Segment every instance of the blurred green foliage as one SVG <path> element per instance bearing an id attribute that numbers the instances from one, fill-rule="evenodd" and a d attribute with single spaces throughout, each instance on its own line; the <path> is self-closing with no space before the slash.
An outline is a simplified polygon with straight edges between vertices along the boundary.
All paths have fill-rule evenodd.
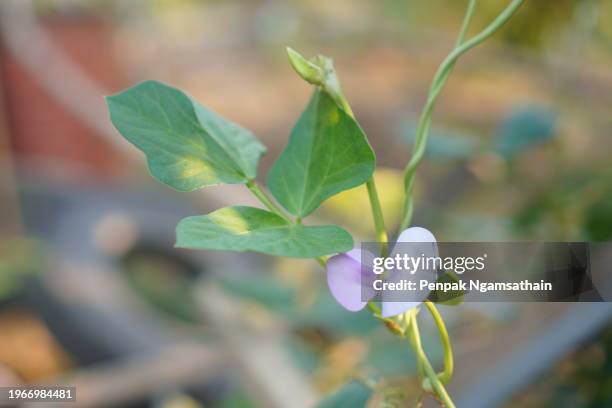
<path id="1" fill-rule="evenodd" d="M 442 161 L 447 160 L 465 160 L 471 158 L 483 149 L 479 146 L 478 142 L 471 137 L 460 132 L 438 127 L 434 127 L 430 132 L 425 153 L 428 159 L 438 160 Z M 416 137 L 416 123 L 411 123 L 404 126 L 402 133 L 404 140 L 411 146 L 413 145 Z"/>
<path id="2" fill-rule="evenodd" d="M 238 277 L 223 276 L 214 278 L 230 293 L 242 299 L 257 302 L 271 311 L 283 315 L 295 328 L 314 327 L 328 331 L 335 336 L 356 335 L 365 335 L 380 325 L 366 310 L 360 313 L 347 313 L 335 300 L 326 288 L 322 287 L 316 290 L 316 296 L 309 306 L 303 306 L 298 303 L 298 298 L 294 289 L 284 284 L 272 274 L 251 274 Z"/>
<path id="3" fill-rule="evenodd" d="M 587 208 L 586 212 L 585 229 L 587 238 L 592 241 L 605 241 L 612 240 L 612 188 L 611 188 L 603 194 L 600 199 Z"/>
<path id="4" fill-rule="evenodd" d="M 348 408 L 365 407 L 372 393 L 372 390 L 362 383 L 356 381 L 347 384 L 324 400 L 316 408 Z"/>
<path id="5" fill-rule="evenodd" d="M 485 152 L 491 150 L 508 160 L 512 159 L 531 148 L 548 141 L 555 136 L 557 119 L 557 115 L 546 108 L 538 105 L 523 105 L 510 112 L 499 124 L 495 130 L 492 137 L 482 141 L 456 130 L 434 127 L 430 132 L 426 149 L 427 158 L 439 161 L 458 160 L 467 160 Z M 403 139 L 410 147 L 415 143 L 416 124 L 410 123 L 402 126 L 402 133 Z"/>
<path id="6" fill-rule="evenodd" d="M 564 171 L 558 174 L 558 179 L 547 189 L 539 189 L 526 198 L 522 206 L 517 210 L 512 219 L 512 225 L 518 235 L 534 235 L 538 229 L 545 228 L 549 230 L 549 235 L 561 239 L 582 239 L 588 241 L 605 241 L 612 238 L 612 168 L 598 173 L 575 171 Z"/>
<path id="7" fill-rule="evenodd" d="M 129 286 L 144 300 L 163 315 L 188 323 L 196 323 L 199 319 L 192 294 L 193 278 L 181 263 L 161 253 L 137 252 L 127 256 L 123 261 L 124 275 Z"/>
<path id="8" fill-rule="evenodd" d="M 43 247 L 40 242 L 23 238 L 14 238 L 0 239 L 0 302 L 7 300 L 14 296 L 18 295 L 26 283 L 28 278 L 34 276 L 40 272 L 44 255 Z"/>
<path id="9" fill-rule="evenodd" d="M 241 388 L 235 388 L 228 392 L 225 397 L 218 405 L 214 405 L 218 408 L 254 408 L 258 406 L 255 403 L 245 390 Z"/>
<path id="10" fill-rule="evenodd" d="M 569 23 L 573 18 L 579 3 L 592 0 L 539 0 L 534 2 L 529 2 L 522 6 L 513 20 L 500 34 L 507 42 L 517 45 L 527 47 L 538 48 L 544 45 L 548 37 L 559 33 L 558 29 Z M 487 20 L 490 20 L 506 2 L 497 0 L 495 1 L 482 2 L 478 5 L 484 9 L 483 14 Z"/>
<path id="11" fill-rule="evenodd" d="M 599 336 L 588 344 L 568 356 L 556 364 L 554 368 L 541 377 L 541 379 L 531 386 L 507 405 L 507 407 L 520 406 L 526 408 L 607 408 L 612 406 L 612 329 L 608 328 Z"/>
<path id="12" fill-rule="evenodd" d="M 510 114 L 499 126 L 495 133 L 494 142 L 495 150 L 503 157 L 507 159 L 511 159 L 530 148 L 547 141 L 554 137 L 555 133 L 556 115 L 545 108 L 535 105 L 521 107 Z"/>

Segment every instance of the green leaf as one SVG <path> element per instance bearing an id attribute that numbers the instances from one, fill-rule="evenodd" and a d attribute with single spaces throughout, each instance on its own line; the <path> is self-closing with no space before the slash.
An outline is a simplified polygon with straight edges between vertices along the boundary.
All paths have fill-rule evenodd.
<path id="1" fill-rule="evenodd" d="M 344 386 L 339 390 L 325 399 L 317 405 L 317 408 L 361 408 L 365 407 L 369 399 L 372 394 L 372 390 L 363 384 L 355 381 Z"/>
<path id="2" fill-rule="evenodd" d="M 340 192 L 364 183 L 372 176 L 375 165 L 375 156 L 363 132 L 355 120 L 341 109 L 337 105 L 327 93 L 317 89 L 313 95 L 308 106 L 293 129 L 288 145 L 272 168 L 267 179 L 269 189 L 277 200 L 293 215 L 304 217 L 316 209 L 326 199 Z"/>
<path id="3" fill-rule="evenodd" d="M 353 246 L 352 237 L 342 228 L 335 226 L 308 226 L 292 224 L 275 214 L 258 208 L 239 206 L 233 206 L 220 209 L 207 215 L 189 217 L 182 220 L 177 227 L 177 247 L 200 249 L 236 251 L 253 251 L 278 256 L 286 256 L 300 258 L 312 258 L 350 250 Z"/>
<path id="4" fill-rule="evenodd" d="M 242 184 L 255 177 L 259 159 L 266 149 L 250 131 L 228 121 L 211 111 L 205 108 L 181 91 L 155 81 L 146 81 L 116 95 L 107 98 L 111 121 L 125 138 L 146 154 L 150 173 L 161 182 L 181 191 L 189 191 L 208 186 L 219 184 Z"/>

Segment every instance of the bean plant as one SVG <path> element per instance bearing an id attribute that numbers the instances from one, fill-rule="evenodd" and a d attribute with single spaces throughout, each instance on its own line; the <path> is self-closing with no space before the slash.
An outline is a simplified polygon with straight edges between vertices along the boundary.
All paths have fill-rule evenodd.
<path id="1" fill-rule="evenodd" d="M 305 221 L 325 200 L 343 191 L 366 184 L 380 255 L 388 255 L 388 236 L 373 174 L 376 166 L 375 155 L 343 92 L 331 59 L 320 55 L 308 60 L 291 48 L 287 48 L 290 63 L 299 76 L 313 86 L 312 96 L 292 131 L 287 145 L 268 173 L 265 188 L 256 181 L 258 161 L 267 150 L 253 133 L 206 108 L 184 92 L 156 81 L 146 81 L 107 99 L 111 120 L 121 134 L 145 154 L 151 175 L 159 181 L 177 190 L 186 192 L 221 184 L 243 184 L 263 205 L 265 209 L 246 206 L 230 206 L 205 214 L 182 219 L 176 230 L 176 246 L 185 248 L 230 251 L 252 251 L 275 256 L 314 259 L 331 274 L 331 264 L 335 264 L 333 273 L 350 275 L 352 265 L 341 260 L 354 259 L 354 240 L 346 230 L 336 225 L 308 225 Z M 380 302 L 358 302 L 355 308 L 342 295 L 343 289 L 335 286 L 331 279 L 330 288 L 340 303 L 353 312 L 365 307 L 386 326 L 391 334 L 405 339 L 415 352 L 422 395 L 430 394 L 445 407 L 455 407 L 446 387 L 453 374 L 453 358 L 450 338 L 441 315 L 431 301 L 397 307 L 386 313 Z M 429 89 L 429 93 L 418 123 L 413 151 L 404 170 L 404 201 L 399 231 L 417 237 L 433 237 L 429 231 L 410 229 L 414 207 L 413 196 L 416 172 L 423 158 L 436 102 L 459 57 L 488 38 L 506 22 L 524 1 L 514 0 L 485 28 L 469 40 L 465 39 L 477 1 L 469 0 L 461 28 L 455 46 L 438 68 Z M 431 314 L 439 331 L 444 352 L 443 370 L 437 373 L 424 352 L 416 317 L 423 307 Z"/>

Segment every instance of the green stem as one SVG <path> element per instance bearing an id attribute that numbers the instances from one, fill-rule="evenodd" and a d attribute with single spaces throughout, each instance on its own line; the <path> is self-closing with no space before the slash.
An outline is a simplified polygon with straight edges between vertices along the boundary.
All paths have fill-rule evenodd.
<path id="1" fill-rule="evenodd" d="M 463 42 L 469 28 L 470 23 L 475 10 L 476 0 L 469 0 L 469 1 L 459 34 L 456 41 L 456 47 L 460 46 Z"/>
<path id="2" fill-rule="evenodd" d="M 405 199 L 400 230 L 409 227 L 412 215 L 412 195 L 416 170 L 423 158 L 430 128 L 433 110 L 437 99 L 458 58 L 472 48 L 480 44 L 496 32 L 515 12 L 525 0 L 514 0 L 481 32 L 466 42 L 462 42 L 465 35 L 474 10 L 475 2 L 470 0 L 457 41 L 457 45 L 441 64 L 434 77 L 425 106 L 421 114 L 417 128 L 413 154 L 404 171 Z"/>
<path id="3" fill-rule="evenodd" d="M 424 304 L 428 309 L 432 316 L 439 332 L 442 345 L 444 352 L 444 371 L 439 376 L 440 380 L 445 384 L 449 382 L 453 374 L 454 367 L 453 354 L 450 338 L 443 319 L 436 307 L 431 301 L 425 301 Z"/>
<path id="4" fill-rule="evenodd" d="M 246 184 L 247 187 L 260 201 L 263 204 L 271 211 L 290 223 L 298 225 L 301 224 L 301 218 L 299 217 L 293 222 L 284 212 L 279 206 L 274 203 L 270 197 L 258 186 L 254 180 L 249 180 Z M 324 268 L 326 267 L 327 257 L 318 257 L 314 259 Z"/>
<path id="5" fill-rule="evenodd" d="M 366 184 L 374 222 L 376 234 L 376 238 L 380 245 L 381 256 L 387 256 L 388 252 L 388 239 L 385 227 L 382 209 L 373 175 L 367 182 Z"/>
<path id="6" fill-rule="evenodd" d="M 424 366 L 421 358 L 417 354 L 417 371 L 420 384 L 423 384 L 423 380 L 425 379 Z M 417 344 L 415 341 L 416 335 L 412 332 L 414 328 L 408 327 L 407 328 L 409 335 L 408 339 L 413 349 L 416 350 Z M 406 318 L 409 326 L 411 326 L 412 319 L 412 315 L 416 316 L 418 312 L 416 308 L 405 313 Z"/>
<path id="7" fill-rule="evenodd" d="M 292 222 L 291 220 L 278 205 L 274 203 L 270 197 L 264 192 L 254 180 L 249 180 L 246 184 L 247 188 L 259 199 L 262 204 L 272 212 L 278 215 L 287 221 Z"/>
<path id="8" fill-rule="evenodd" d="M 412 337 L 412 342 L 417 355 L 417 359 L 420 360 L 426 375 L 430 382 L 434 391 L 437 396 L 447 408 L 456 408 L 451 398 L 436 373 L 428 359 L 423 349 L 415 313 L 411 313 L 410 318 L 411 319 L 410 326 L 410 333 Z"/>

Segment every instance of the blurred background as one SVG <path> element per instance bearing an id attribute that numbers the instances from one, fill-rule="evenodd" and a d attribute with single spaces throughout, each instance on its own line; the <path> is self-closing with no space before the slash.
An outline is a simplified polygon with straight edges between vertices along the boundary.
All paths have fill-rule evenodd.
<path id="1" fill-rule="evenodd" d="M 309 56 L 320 53 L 333 57 L 347 97 L 377 153 L 379 169 L 376 175 L 390 230 L 396 228 L 401 200 L 401 170 L 408 159 L 418 116 L 437 65 L 452 48 L 467 2 L 442 0 L 304 0 L 289 2 L 278 0 L 4 0 L 0 6 L 0 384 L 75 384 L 78 406 L 151 407 L 305 407 L 416 406 L 418 395 L 415 362 L 408 346 L 392 336 L 366 312 L 353 314 L 341 309 L 329 295 L 322 270 L 315 262 L 252 255 L 174 250 L 174 226 L 183 216 L 204 213 L 228 204 L 256 204 L 241 186 L 226 186 L 185 194 L 158 184 L 148 175 L 143 156 L 112 129 L 103 98 L 145 79 L 156 79 L 179 87 L 225 117 L 254 131 L 269 149 L 260 167 L 261 181 L 281 150 L 311 91 L 288 65 L 284 47 L 289 45 Z M 446 241 L 607 241 L 612 235 L 612 2 L 604 0 L 540 0 L 527 2 L 494 38 L 461 58 L 438 102 L 427 154 L 418 176 L 415 221 Z M 466 304 L 441 307 L 455 345 L 456 373 L 449 389 L 459 407 L 612 407 L 612 307 L 607 304 Z M 315 213 L 316 220 L 337 222 L 363 241 L 373 237 L 365 189 L 358 188 L 334 197 Z M 436 366 L 441 366 L 442 354 L 434 323 L 423 313 L 421 319 L 425 348 Z M 505 6 L 506 0 L 479 1 L 470 33 L 480 30 Z M 424 406 L 437 406 L 425 397 Z"/>

